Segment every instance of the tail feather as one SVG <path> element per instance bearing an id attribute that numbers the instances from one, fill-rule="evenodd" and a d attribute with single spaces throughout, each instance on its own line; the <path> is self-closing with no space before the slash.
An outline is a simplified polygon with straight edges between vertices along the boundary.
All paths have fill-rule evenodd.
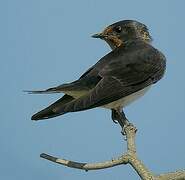
<path id="1" fill-rule="evenodd" d="M 42 90 L 25 90 L 23 91 L 29 94 L 47 94 L 60 93 L 62 92 L 60 88 L 60 90 L 56 88 L 48 88 L 50 89 Z"/>
<path id="2" fill-rule="evenodd" d="M 82 81 L 73 81 L 75 82 L 60 85 L 58 86 L 43 90 L 27 90 L 23 91 L 26 92 L 30 94 L 45 94 L 60 93 L 65 93 L 73 91 L 75 92 L 75 91 L 79 92 L 80 91 L 87 91 L 90 89 L 87 86 L 82 83 L 80 82 Z"/>
<path id="3" fill-rule="evenodd" d="M 74 98 L 68 95 L 64 95 L 63 97 L 58 100 L 57 101 L 46 108 L 38 112 L 31 117 L 32 120 L 42 120 L 52 118 L 58 116 L 59 116 L 66 113 L 66 112 L 63 111 L 62 108 L 57 108 L 60 107 L 69 102 L 73 100 Z M 61 110 L 57 111 L 56 111 L 56 108 Z"/>

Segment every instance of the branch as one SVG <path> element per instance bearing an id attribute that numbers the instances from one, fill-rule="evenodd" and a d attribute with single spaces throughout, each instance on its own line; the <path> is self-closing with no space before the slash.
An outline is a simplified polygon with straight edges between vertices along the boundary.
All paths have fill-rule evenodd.
<path id="1" fill-rule="evenodd" d="M 157 179 L 162 180 L 185 180 L 185 170 L 178 170 L 180 171 L 166 173 L 164 174 L 160 174 L 158 177 L 157 175 Z"/>
<path id="2" fill-rule="evenodd" d="M 124 131 L 126 136 L 127 142 L 127 153 L 117 158 L 111 159 L 113 160 L 97 163 L 84 163 L 67 160 L 56 157 L 43 153 L 39 156 L 41 157 L 48 160 L 68 167 L 80 169 L 88 171 L 89 170 L 93 170 L 109 168 L 119 165 L 124 164 L 131 164 L 131 165 L 136 171 L 140 177 L 144 180 L 148 180 L 153 178 L 153 176 L 150 172 L 138 158 L 137 159 L 136 152 L 135 137 L 137 129 L 131 124 L 129 124 L 124 127 Z"/>
<path id="3" fill-rule="evenodd" d="M 72 161 L 64 159 L 62 159 L 43 153 L 40 156 L 40 157 L 53 162 L 56 163 L 72 168 L 81 169 L 86 171 L 91 170 L 95 170 L 109 168 L 123 164 L 130 164 L 135 170 L 142 180 L 185 180 L 185 170 L 182 170 L 174 172 L 159 175 L 155 176 L 153 173 L 148 170 L 141 160 L 137 157 L 136 150 L 135 137 L 137 129 L 132 124 L 128 123 L 124 128 L 122 132 L 124 132 L 126 136 L 127 144 L 127 152 L 124 154 L 118 157 L 108 161 L 96 163 L 85 163 Z"/>
<path id="4" fill-rule="evenodd" d="M 108 168 L 123 164 L 127 164 L 128 162 L 128 156 L 126 155 L 121 156 L 115 159 L 111 159 L 113 160 L 97 163 L 82 163 L 68 160 L 62 159 L 48 155 L 48 154 L 43 153 L 39 156 L 50 161 L 66 166 L 73 168 L 81 169 L 86 171 L 91 170 L 95 170 Z"/>

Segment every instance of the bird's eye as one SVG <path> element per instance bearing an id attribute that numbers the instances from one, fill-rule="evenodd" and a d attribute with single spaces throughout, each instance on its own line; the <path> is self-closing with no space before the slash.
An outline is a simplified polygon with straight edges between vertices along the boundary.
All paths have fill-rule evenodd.
<path id="1" fill-rule="evenodd" d="M 120 26 L 116 26 L 115 29 L 116 32 L 119 33 L 122 31 L 122 27 Z"/>

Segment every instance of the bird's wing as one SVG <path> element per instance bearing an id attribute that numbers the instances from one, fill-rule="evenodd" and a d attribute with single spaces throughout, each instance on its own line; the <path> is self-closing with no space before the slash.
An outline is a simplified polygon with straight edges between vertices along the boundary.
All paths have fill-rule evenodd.
<path id="1" fill-rule="evenodd" d="M 120 58 L 118 58 L 114 61 L 112 61 L 102 69 L 99 75 L 103 77 L 110 76 L 114 77 L 114 78 L 119 80 L 122 85 L 126 87 L 139 85 L 143 82 L 147 81 L 148 79 L 152 79 L 152 83 L 154 83 L 160 79 L 161 79 L 164 73 L 166 66 L 166 60 L 163 54 L 156 49 L 154 49 L 154 48 L 150 46 L 124 55 Z"/>
<path id="2" fill-rule="evenodd" d="M 88 93 L 81 97 L 73 100 L 63 106 L 57 107 L 53 109 L 53 111 L 66 113 L 69 112 L 79 111 L 96 107 L 104 105 L 117 100 L 123 97 L 127 96 L 144 88 L 156 82 L 163 76 L 165 68 L 165 58 L 160 52 L 155 49 L 151 47 L 147 47 L 137 51 L 133 51 L 128 54 L 114 54 L 114 58 L 99 71 L 98 75 L 102 78 L 95 87 L 91 89 Z"/>

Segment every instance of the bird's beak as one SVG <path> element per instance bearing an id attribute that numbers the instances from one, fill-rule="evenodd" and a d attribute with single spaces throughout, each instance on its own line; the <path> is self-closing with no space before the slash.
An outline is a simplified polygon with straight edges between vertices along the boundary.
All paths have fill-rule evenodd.
<path id="1" fill-rule="evenodd" d="M 91 37 L 95 38 L 99 38 L 102 39 L 106 37 L 106 35 L 102 33 L 98 33 L 91 36 Z"/>

